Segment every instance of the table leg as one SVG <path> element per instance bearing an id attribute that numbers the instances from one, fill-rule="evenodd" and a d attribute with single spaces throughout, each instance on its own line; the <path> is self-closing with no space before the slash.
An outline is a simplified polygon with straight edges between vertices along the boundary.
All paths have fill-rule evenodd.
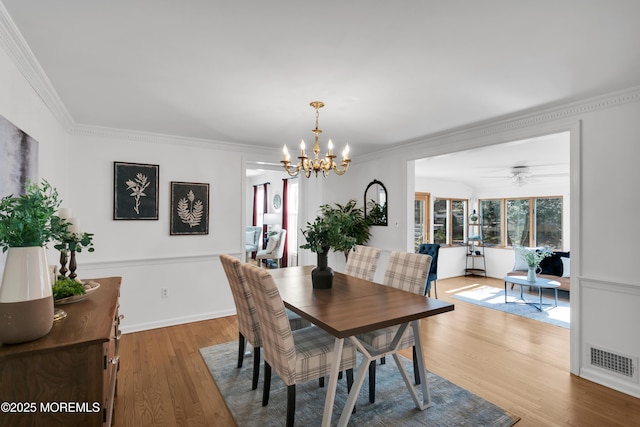
<path id="1" fill-rule="evenodd" d="M 507 283 L 505 280 L 504 285 L 504 293 L 505 305 L 507 302 Z"/>
<path id="2" fill-rule="evenodd" d="M 422 402 L 420 409 L 423 410 L 431 406 L 431 401 L 429 383 L 427 376 L 427 371 L 424 366 L 424 360 L 420 336 L 420 327 L 419 329 L 420 321 L 416 320 L 412 322 L 412 326 L 414 335 L 418 368 L 420 373 L 421 385 L 423 397 Z"/>
<path id="3" fill-rule="evenodd" d="M 329 379 L 329 383 L 327 387 L 326 394 L 325 403 L 321 427 L 329 427 L 331 423 L 332 414 L 336 391 L 343 346 L 344 344 L 344 339 L 340 338 L 336 338 L 335 341 L 330 374 Z"/>
<path id="4" fill-rule="evenodd" d="M 557 308 L 558 304 L 558 289 L 556 288 L 554 288 L 555 301 L 555 305 Z"/>
<path id="5" fill-rule="evenodd" d="M 542 288 L 540 287 L 538 287 L 539 293 L 539 311 L 542 311 Z"/>

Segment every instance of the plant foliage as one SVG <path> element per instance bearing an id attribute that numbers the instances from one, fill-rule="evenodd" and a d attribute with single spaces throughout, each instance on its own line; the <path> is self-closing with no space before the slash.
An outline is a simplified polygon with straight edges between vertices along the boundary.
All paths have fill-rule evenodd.
<path id="1" fill-rule="evenodd" d="M 52 241 L 61 240 L 67 233 L 67 229 L 69 224 L 59 218 L 56 213 L 61 203 L 57 191 L 44 179 L 41 184 L 29 182 L 26 186 L 25 194 L 17 196 L 11 195 L 4 197 L 0 200 L 0 242 L 3 252 L 7 251 L 9 247 L 26 247 L 37 246 L 41 247 Z"/>
<path id="2" fill-rule="evenodd" d="M 75 280 L 65 276 L 59 276 L 52 288 L 53 298 L 54 300 L 58 300 L 64 298 L 77 295 L 84 295 L 86 292 L 85 288 L 83 284 Z"/>
<path id="3" fill-rule="evenodd" d="M 349 252 L 355 245 L 366 243 L 371 236 L 370 228 L 371 222 L 364 218 L 364 213 L 362 208 L 357 207 L 357 203 L 353 198 L 344 205 L 336 203 L 334 207 L 325 204 L 320 207 L 321 214 L 317 217 L 313 223 L 307 223 L 307 227 L 302 232 L 307 242 L 299 247 L 309 249 L 313 252 L 322 253 L 330 250 L 343 252 L 347 257 Z"/>

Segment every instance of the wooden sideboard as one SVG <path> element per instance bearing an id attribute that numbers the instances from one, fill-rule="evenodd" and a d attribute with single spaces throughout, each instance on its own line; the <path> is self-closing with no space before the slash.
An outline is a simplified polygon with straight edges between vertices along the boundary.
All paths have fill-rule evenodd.
<path id="1" fill-rule="evenodd" d="M 120 336 L 119 323 L 122 317 L 118 312 L 121 277 L 95 279 L 101 287 L 85 299 L 74 303 L 60 306 L 67 313 L 67 317 L 56 322 L 48 335 L 35 341 L 16 345 L 0 345 L 0 426 L 107 426 L 111 424 L 119 363 L 118 347 Z"/>

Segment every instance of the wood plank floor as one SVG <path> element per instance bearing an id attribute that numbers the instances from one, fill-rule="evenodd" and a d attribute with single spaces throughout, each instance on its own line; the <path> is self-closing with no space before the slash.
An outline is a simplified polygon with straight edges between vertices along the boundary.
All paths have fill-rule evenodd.
<path id="1" fill-rule="evenodd" d="M 456 303 L 455 311 L 424 320 L 421 328 L 427 368 L 439 375 L 521 417 L 518 427 L 561 426 L 640 426 L 640 400 L 569 374 L 569 330 L 455 300 L 451 297 L 456 290 L 480 284 L 486 284 L 501 287 L 503 282 L 493 279 L 469 277 L 438 280 L 438 298 Z M 200 348 L 237 339 L 236 317 L 232 316 L 212 320 L 124 335 L 120 347 L 121 360 L 114 426 L 235 426 L 233 420 L 199 352 Z M 250 369 L 250 359 L 246 360 L 244 369 Z M 229 360 L 230 366 L 235 366 L 235 360 Z"/>

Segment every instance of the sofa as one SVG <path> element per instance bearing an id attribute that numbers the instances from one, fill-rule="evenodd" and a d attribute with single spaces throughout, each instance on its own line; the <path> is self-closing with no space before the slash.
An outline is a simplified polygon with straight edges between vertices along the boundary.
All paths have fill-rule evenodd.
<path id="1" fill-rule="evenodd" d="M 559 290 L 570 292 L 570 252 L 554 251 L 552 255 L 543 259 L 540 265 L 540 271 L 539 269 L 536 277 L 554 280 L 560 283 Z M 507 273 L 507 276 L 526 276 L 528 269 L 526 262 L 521 258 L 518 252 L 514 250 L 515 260 L 513 270 Z"/>

